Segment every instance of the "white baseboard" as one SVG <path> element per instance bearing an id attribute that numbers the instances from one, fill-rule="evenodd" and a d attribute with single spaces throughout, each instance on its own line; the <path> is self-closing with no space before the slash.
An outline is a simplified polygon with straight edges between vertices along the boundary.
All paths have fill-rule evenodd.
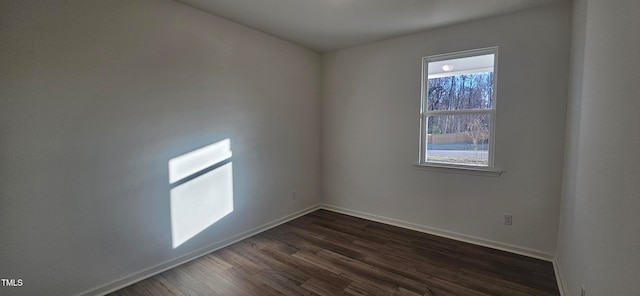
<path id="1" fill-rule="evenodd" d="M 570 295 L 566 289 L 564 282 L 565 278 L 556 257 L 551 254 L 533 249 L 494 241 L 475 237 L 431 227 L 400 220 L 363 212 L 325 204 L 321 204 L 319 208 L 331 211 L 370 220 L 399 227 L 413 230 L 438 236 L 448 238 L 473 244 L 487 247 L 521 255 L 551 262 L 553 266 L 559 291 L 561 296 L 566 296 Z"/>
<path id="2" fill-rule="evenodd" d="M 321 204 L 321 208 L 331 211 L 362 218 L 382 223 L 400 227 L 438 236 L 452 239 L 473 244 L 496 249 L 547 261 L 553 262 L 554 255 L 548 253 L 524 247 L 504 243 L 480 238 L 440 229 L 382 216 L 325 204 Z"/>
<path id="3" fill-rule="evenodd" d="M 281 218 L 269 222 L 262 225 L 230 237 L 218 242 L 209 245 L 151 267 L 129 275 L 122 278 L 78 294 L 78 296 L 101 295 L 105 295 L 165 271 L 193 260 L 217 250 L 269 229 L 277 226 L 304 215 L 314 211 L 320 208 L 318 204 L 293 213 Z"/>
<path id="4" fill-rule="evenodd" d="M 569 294 L 565 287 L 564 280 L 565 276 L 564 278 L 562 271 L 556 257 L 554 260 L 552 261 L 559 291 L 561 296 L 568 296 Z"/>
<path id="5" fill-rule="evenodd" d="M 533 249 L 518 246 L 475 237 L 453 232 L 386 217 L 325 204 L 317 204 L 254 228 L 220 241 L 151 267 L 129 275 L 122 278 L 78 294 L 78 296 L 103 295 L 113 292 L 132 284 L 193 260 L 234 243 L 292 220 L 319 209 L 323 209 L 344 214 L 417 231 L 443 237 L 513 253 L 552 262 L 561 296 L 568 295 L 564 289 L 562 273 L 553 255 Z"/>

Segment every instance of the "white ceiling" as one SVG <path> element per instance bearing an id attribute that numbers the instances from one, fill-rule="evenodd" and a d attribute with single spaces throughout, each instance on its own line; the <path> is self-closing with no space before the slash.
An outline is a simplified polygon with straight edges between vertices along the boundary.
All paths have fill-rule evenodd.
<path id="1" fill-rule="evenodd" d="M 188 5 L 253 28 L 320 52 L 324 52 L 439 27 L 554 3 L 564 2 L 570 0 L 177 0 Z"/>

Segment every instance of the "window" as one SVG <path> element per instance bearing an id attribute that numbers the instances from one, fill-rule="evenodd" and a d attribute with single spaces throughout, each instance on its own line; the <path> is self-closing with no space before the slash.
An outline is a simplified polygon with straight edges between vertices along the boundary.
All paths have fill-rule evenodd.
<path id="1" fill-rule="evenodd" d="M 427 57 L 423 58 L 423 67 L 419 165 L 474 169 L 480 170 L 493 168 L 493 146 L 496 99 L 496 68 L 498 51 L 497 47 Z"/>

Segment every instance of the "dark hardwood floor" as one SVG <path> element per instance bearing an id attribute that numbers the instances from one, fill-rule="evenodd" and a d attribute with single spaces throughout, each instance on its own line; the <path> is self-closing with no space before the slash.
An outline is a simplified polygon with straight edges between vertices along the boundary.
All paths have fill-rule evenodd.
<path id="1" fill-rule="evenodd" d="M 324 210 L 319 210 L 299 218 L 117 291 L 110 295 L 394 295 L 510 295 L 559 295 L 552 264 L 548 262 L 366 220 Z"/>

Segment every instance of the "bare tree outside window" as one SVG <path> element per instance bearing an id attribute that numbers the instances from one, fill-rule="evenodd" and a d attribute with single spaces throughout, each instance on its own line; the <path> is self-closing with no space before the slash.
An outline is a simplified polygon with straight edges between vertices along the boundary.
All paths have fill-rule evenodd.
<path id="1" fill-rule="evenodd" d="M 478 145 L 483 143 L 489 139 L 489 129 L 487 125 L 482 118 L 478 117 L 473 117 L 475 118 L 470 119 L 468 123 L 467 130 L 466 134 L 470 137 L 474 147 L 476 154 L 476 158 L 478 158 Z M 480 147 L 483 148 L 485 147 Z"/>

